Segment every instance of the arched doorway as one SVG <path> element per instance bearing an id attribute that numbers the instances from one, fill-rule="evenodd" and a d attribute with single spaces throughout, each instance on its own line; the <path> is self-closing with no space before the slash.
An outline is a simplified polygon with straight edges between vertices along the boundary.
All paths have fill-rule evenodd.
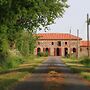
<path id="1" fill-rule="evenodd" d="M 49 51 L 49 49 L 47 47 L 46 50 L 47 54 Z"/>
<path id="2" fill-rule="evenodd" d="M 46 52 L 49 56 L 49 50 L 50 49 L 46 48 Z"/>
<path id="3" fill-rule="evenodd" d="M 39 48 L 37 48 L 37 56 L 41 51 L 41 49 Z"/>
<path id="4" fill-rule="evenodd" d="M 64 48 L 65 58 L 68 54 L 68 48 Z"/>
<path id="5" fill-rule="evenodd" d="M 46 48 L 45 50 L 48 55 L 50 55 L 50 48 Z"/>

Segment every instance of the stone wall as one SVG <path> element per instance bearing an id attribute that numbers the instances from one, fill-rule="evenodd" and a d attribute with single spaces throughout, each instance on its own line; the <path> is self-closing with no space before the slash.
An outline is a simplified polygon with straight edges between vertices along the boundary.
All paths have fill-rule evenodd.
<path id="1" fill-rule="evenodd" d="M 35 50 L 34 54 L 35 53 L 36 56 L 37 54 L 37 48 L 40 48 L 42 53 L 44 50 L 42 49 L 46 48 L 50 48 L 50 55 L 53 55 L 54 57 L 55 51 L 54 49 L 56 48 L 60 48 L 61 50 L 61 56 L 65 56 L 65 48 L 68 48 L 68 54 L 73 53 L 73 48 L 75 48 L 77 52 L 77 40 L 38 40 L 37 43 Z M 80 50 L 80 40 L 78 43 L 78 54 Z M 58 41 L 61 41 L 61 46 L 58 46 Z M 53 43 L 52 44 L 52 42 L 53 42 Z M 70 50 L 71 50 L 71 51 L 70 52 Z M 76 53 L 76 52 L 75 51 L 75 53 Z"/>
<path id="2" fill-rule="evenodd" d="M 80 47 L 80 57 L 83 57 L 88 56 L 88 51 L 87 47 Z M 89 48 L 89 53 L 90 51 L 90 46 Z M 89 55 L 90 57 L 90 52 Z"/>

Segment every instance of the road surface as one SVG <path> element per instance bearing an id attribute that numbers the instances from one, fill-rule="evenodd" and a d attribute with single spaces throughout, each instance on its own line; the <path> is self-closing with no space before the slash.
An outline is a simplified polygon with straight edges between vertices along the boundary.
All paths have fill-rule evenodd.
<path id="1" fill-rule="evenodd" d="M 80 76 L 73 73 L 71 71 L 60 59 L 60 57 L 48 57 L 48 59 L 43 62 L 39 67 L 37 67 L 30 77 L 28 77 L 24 80 L 20 82 L 15 86 L 13 90 L 90 90 L 90 88 L 87 82 L 80 77 Z"/>

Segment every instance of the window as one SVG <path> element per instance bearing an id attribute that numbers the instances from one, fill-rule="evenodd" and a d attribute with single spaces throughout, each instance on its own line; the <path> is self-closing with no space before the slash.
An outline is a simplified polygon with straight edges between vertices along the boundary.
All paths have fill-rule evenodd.
<path id="1" fill-rule="evenodd" d="M 38 42 L 38 45 L 40 45 L 40 42 Z"/>
<path id="2" fill-rule="evenodd" d="M 80 52 L 82 52 L 82 48 L 80 48 Z"/>
<path id="3" fill-rule="evenodd" d="M 67 42 L 65 42 L 65 45 L 67 45 Z"/>
<path id="4" fill-rule="evenodd" d="M 58 41 L 58 46 L 61 46 L 61 41 Z"/>
<path id="5" fill-rule="evenodd" d="M 52 45 L 54 45 L 54 42 L 52 42 Z"/>
<path id="6" fill-rule="evenodd" d="M 73 53 L 77 52 L 76 51 L 76 48 L 73 48 Z"/>
<path id="7" fill-rule="evenodd" d="M 87 49 L 88 51 L 88 48 Z"/>

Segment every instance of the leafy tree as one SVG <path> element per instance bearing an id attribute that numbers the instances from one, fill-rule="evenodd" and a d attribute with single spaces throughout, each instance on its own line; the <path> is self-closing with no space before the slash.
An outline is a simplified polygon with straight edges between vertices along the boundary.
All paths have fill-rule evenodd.
<path id="1" fill-rule="evenodd" d="M 34 52 L 34 50 L 36 46 L 36 42 L 38 38 L 39 37 L 35 36 L 31 33 L 29 33 L 29 54 L 33 54 Z"/>
<path id="2" fill-rule="evenodd" d="M 54 21 L 54 20 L 59 17 L 62 17 L 65 11 L 65 7 L 66 8 L 68 7 L 67 2 L 67 0 L 0 0 L 0 55 L 2 52 L 6 53 L 7 51 L 8 46 L 8 42 L 11 43 L 16 43 L 17 37 L 18 34 L 16 33 L 21 33 L 18 31 L 23 30 L 23 31 L 27 30 L 29 32 L 36 32 L 37 28 L 41 29 L 42 26 L 46 28 L 47 28 L 47 26 L 55 22 Z M 32 41 L 29 41 L 30 45 L 34 38 L 32 36 L 31 38 L 33 39 L 29 39 Z M 5 44 L 6 42 L 6 46 L 4 46 Z M 32 51 L 30 47 L 29 49 Z"/>
<path id="3" fill-rule="evenodd" d="M 33 30 L 38 28 L 36 27 L 44 26 L 44 27 L 48 25 L 52 24 L 57 17 L 62 17 L 62 16 L 64 12 L 66 7 L 68 7 L 66 3 L 68 1 L 66 0 L 0 0 L 0 13 L 1 11 L 0 18 L 0 24 L 4 23 L 5 24 L 9 24 L 10 22 L 10 25 L 15 24 L 16 26 L 16 23 L 20 25 L 25 28 L 29 28 L 29 30 Z"/>
<path id="4" fill-rule="evenodd" d="M 35 48 L 36 42 L 36 41 L 38 38 L 39 37 L 35 36 L 30 32 L 26 31 L 21 31 L 23 32 L 19 31 L 22 33 L 18 33 L 17 37 L 18 35 L 16 42 L 16 46 L 21 53 L 26 56 L 29 55 L 33 54 Z"/>

